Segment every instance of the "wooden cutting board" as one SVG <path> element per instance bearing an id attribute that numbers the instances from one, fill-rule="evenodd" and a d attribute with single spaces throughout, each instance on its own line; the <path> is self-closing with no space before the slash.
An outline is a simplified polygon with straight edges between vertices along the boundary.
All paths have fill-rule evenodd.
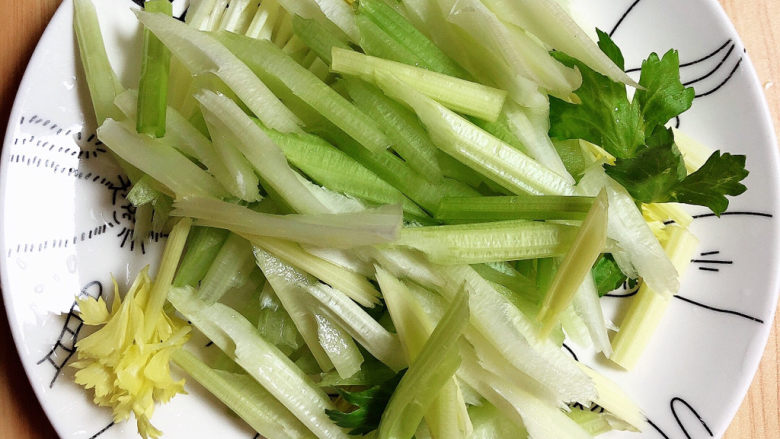
<path id="1" fill-rule="evenodd" d="M 19 82 L 32 52 L 42 32 L 60 1 L 56 0 L 27 0 L 21 1 L 1 0 L 0 28 L 3 32 L 0 41 L 0 133 L 4 133 L 8 117 Z M 774 84 L 780 80 L 780 30 L 776 27 L 780 22 L 780 0 L 720 0 L 742 37 L 763 84 L 774 118 L 776 132 L 780 132 L 780 84 Z M 20 363 L 9 329 L 4 308 L 0 312 L 0 438 L 56 438 L 55 434 L 33 394 Z M 725 436 L 726 439 L 780 439 L 778 369 L 778 322 L 776 318 L 773 333 L 768 344 L 759 370 L 747 396 Z"/>

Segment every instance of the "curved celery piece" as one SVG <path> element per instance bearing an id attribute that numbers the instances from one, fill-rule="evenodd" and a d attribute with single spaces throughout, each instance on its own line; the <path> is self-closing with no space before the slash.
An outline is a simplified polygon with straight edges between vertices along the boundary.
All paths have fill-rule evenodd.
<path id="1" fill-rule="evenodd" d="M 575 312 L 581 319 L 587 329 L 596 351 L 601 352 L 608 358 L 612 353 L 612 349 L 602 308 L 600 304 L 598 292 L 591 273 L 589 272 L 575 294 L 572 304 L 573 304 Z"/>
<path id="2" fill-rule="evenodd" d="M 187 243 L 187 247 L 173 282 L 173 286 L 177 287 L 190 286 L 195 286 L 202 280 L 229 234 L 227 230 L 203 227 L 194 227 L 191 232 Z"/>
<path id="3" fill-rule="evenodd" d="M 198 298 L 205 303 L 211 304 L 219 300 L 229 289 L 233 287 L 236 280 L 242 276 L 247 276 L 255 266 L 251 251 L 251 246 L 246 240 L 235 234 L 230 234 L 224 242 L 201 282 L 198 291 Z"/>
<path id="4" fill-rule="evenodd" d="M 574 240 L 577 230 L 573 227 L 559 224 L 530 221 L 517 220 L 487 223 L 403 228 L 395 244 L 410 247 L 424 252 L 434 262 L 445 264 L 473 264 L 513 260 L 542 258 L 564 255 Z"/>
<path id="5" fill-rule="evenodd" d="M 574 241 L 561 262 L 547 291 L 537 318 L 542 323 L 541 336 L 545 337 L 559 321 L 559 314 L 570 305 L 582 283 L 590 273 L 592 267 L 599 255 L 603 252 L 606 242 L 608 203 L 607 194 L 602 189 L 581 226 Z M 597 346 L 601 348 L 608 350 L 608 346 Z"/>
<path id="6" fill-rule="evenodd" d="M 248 28 L 244 34 L 249 37 L 258 39 L 271 40 L 273 29 L 280 12 L 280 7 L 277 0 L 263 0 L 257 10 Z"/>
<path id="7" fill-rule="evenodd" d="M 249 208 L 218 200 L 202 198 L 189 198 L 175 201 L 172 215 L 192 217 L 199 220 L 197 224 L 228 229 L 241 234 L 248 235 L 267 236 L 326 247 L 349 248 L 388 242 L 395 239 L 401 224 L 401 206 L 389 206 L 352 213 L 338 214 L 300 215 L 276 215 L 253 211 Z"/>
<path id="8" fill-rule="evenodd" d="M 140 79 L 139 83 L 137 128 L 138 132 L 152 135 L 156 137 L 161 137 L 165 136 L 168 84 L 171 53 L 150 31 L 145 29 L 143 33 L 143 54 Z M 144 3 L 144 10 L 151 13 L 161 13 L 167 16 L 172 16 L 172 7 L 170 2 L 166 0 L 151 0 Z"/>
<path id="9" fill-rule="evenodd" d="M 256 0 L 231 0 L 228 7 L 224 13 L 219 24 L 218 29 L 242 34 L 247 31 L 252 19 L 254 16 L 254 12 L 258 5 Z"/>
<path id="10" fill-rule="evenodd" d="M 511 146 L 501 141 L 435 101 L 411 89 L 403 82 L 392 76 L 378 74 L 377 79 L 381 88 L 392 97 L 398 98 L 413 108 L 426 127 L 435 145 L 448 154 L 512 192 L 516 194 L 557 195 L 574 195 L 574 188 L 568 181 Z"/>
<path id="11" fill-rule="evenodd" d="M 170 289 L 169 300 L 179 311 L 232 359 L 243 368 L 319 438 L 348 439 L 349 437 L 343 430 L 332 423 L 325 413 L 326 409 L 334 409 L 330 399 L 288 358 L 274 346 L 265 341 L 248 321 L 235 311 L 219 303 L 207 305 L 195 298 L 191 287 Z"/>
<path id="12" fill-rule="evenodd" d="M 377 439 L 391 438 L 408 439 L 413 436 L 426 411 L 436 398 L 440 390 L 453 376 L 460 364 L 460 357 L 458 353 L 458 341 L 468 323 L 469 315 L 469 301 L 466 292 L 461 290 L 456 296 L 424 345 L 415 361 L 409 368 L 391 397 L 381 419 L 378 430 Z"/>
<path id="13" fill-rule="evenodd" d="M 292 22 L 295 34 L 304 41 L 306 45 L 318 55 L 318 56 L 330 66 L 332 59 L 331 53 L 334 46 L 348 50 L 349 46 L 345 41 L 330 33 L 322 24 L 315 20 L 303 18 L 299 15 L 295 15 Z"/>
<path id="14" fill-rule="evenodd" d="M 311 439 L 316 438 L 293 414 L 272 395 L 247 374 L 233 373 L 211 368 L 185 349 L 178 349 L 171 355 L 174 363 L 223 403 L 265 438 L 272 439 Z"/>
<path id="15" fill-rule="evenodd" d="M 338 73 L 357 76 L 369 82 L 376 83 L 376 76 L 382 73 L 396 76 L 405 86 L 413 89 L 438 102 L 452 110 L 491 121 L 497 121 L 506 98 L 506 92 L 492 87 L 397 62 L 369 56 L 352 51 L 338 48 L 333 48 L 331 69 Z"/>
<path id="16" fill-rule="evenodd" d="M 120 157 L 161 183 L 175 193 L 177 197 L 195 196 L 221 198 L 229 195 L 224 188 L 210 175 L 173 148 L 167 145 L 161 140 L 137 133 L 134 128 L 128 127 L 126 122 L 118 122 L 108 118 L 98 130 L 98 136 L 105 145 Z"/>
<path id="17" fill-rule="evenodd" d="M 360 41 L 360 32 L 355 21 L 355 14 L 350 4 L 343 0 L 313 0 L 319 7 L 325 16 L 348 36 L 354 42 Z"/>
<path id="18" fill-rule="evenodd" d="M 226 83 L 230 88 L 265 125 L 284 132 L 300 132 L 300 121 L 268 88 L 253 72 L 227 49 L 212 37 L 172 18 L 137 10 L 136 14 L 141 22 L 152 32 L 182 61 L 192 74 L 213 73 Z"/>
<path id="19" fill-rule="evenodd" d="M 484 402 L 481 406 L 473 405 L 469 407 L 469 416 L 473 424 L 473 431 L 469 438 L 474 439 L 518 438 L 527 438 L 528 434 L 523 427 L 515 424 L 503 416 L 497 408 L 488 402 Z"/>
<path id="20" fill-rule="evenodd" d="M 416 52 L 409 50 L 394 39 L 367 17 L 363 15 L 357 15 L 357 24 L 360 30 L 360 38 L 359 45 L 366 54 L 380 58 L 394 61 L 413 66 L 421 66 L 423 62 Z"/>
<path id="21" fill-rule="evenodd" d="M 317 324 L 317 332 L 319 343 L 323 348 L 327 354 L 337 372 L 342 379 L 346 379 L 359 372 L 364 359 L 353 339 L 349 335 L 346 331 L 321 314 L 313 314 Z"/>
<path id="22" fill-rule="evenodd" d="M 303 344 L 303 340 L 287 310 L 283 306 L 279 298 L 270 283 L 266 281 L 260 294 L 260 308 L 258 314 L 258 320 L 257 327 L 261 336 L 284 352 L 288 356 L 299 349 Z"/>
<path id="23" fill-rule="evenodd" d="M 611 414 L 628 424 L 633 431 L 642 431 L 647 425 L 647 418 L 641 410 L 631 398 L 615 383 L 582 363 L 578 363 L 581 369 L 590 377 L 596 388 L 598 395 L 593 402 L 607 410 Z"/>
<path id="24" fill-rule="evenodd" d="M 526 195 L 520 196 L 464 197 L 442 198 L 435 218 L 446 221 L 495 221 L 520 219 L 533 220 L 583 220 L 593 204 L 594 198 L 577 196 L 540 196 Z"/>

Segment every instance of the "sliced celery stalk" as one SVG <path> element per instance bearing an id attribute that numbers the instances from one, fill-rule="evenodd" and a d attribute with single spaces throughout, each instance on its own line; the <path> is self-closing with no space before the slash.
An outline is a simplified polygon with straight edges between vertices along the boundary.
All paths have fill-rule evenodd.
<path id="1" fill-rule="evenodd" d="M 443 178 L 437 157 L 437 148 L 433 145 L 424 129 L 414 114 L 404 107 L 388 98 L 376 87 L 356 79 L 350 79 L 345 82 L 349 93 L 357 106 L 378 123 L 393 144 L 393 148 L 407 163 L 412 169 L 430 181 L 437 182 Z"/>
<path id="2" fill-rule="evenodd" d="M 640 409 L 636 404 L 617 384 L 598 373 L 584 364 L 578 363 L 580 367 L 590 378 L 596 387 L 599 396 L 593 402 L 604 408 L 611 414 L 628 424 L 633 431 L 643 431 L 647 425 L 647 419 Z"/>
<path id="3" fill-rule="evenodd" d="M 377 78 L 384 91 L 394 97 L 398 98 L 412 107 L 425 125 L 435 145 L 448 154 L 507 189 L 516 194 L 561 195 L 573 195 L 574 190 L 567 180 L 510 146 L 477 127 L 464 118 L 449 110 L 442 105 L 410 88 L 395 77 L 379 75 Z"/>
<path id="4" fill-rule="evenodd" d="M 98 130 L 98 138 L 120 157 L 149 175 L 164 185 L 178 197 L 195 196 L 220 198 L 229 195 L 221 185 L 210 175 L 173 148 L 164 144 L 160 139 L 153 139 L 148 136 L 136 133 L 134 128 L 129 128 L 126 122 L 117 122 L 112 119 L 107 119 Z"/>
<path id="5" fill-rule="evenodd" d="M 218 29 L 242 34 L 247 30 L 256 10 L 259 2 L 255 0 L 231 0 L 221 19 Z"/>
<path id="6" fill-rule="evenodd" d="M 168 83 L 171 53 L 150 30 L 145 29 L 143 36 L 143 55 L 141 69 L 141 76 L 138 89 L 139 90 L 137 128 L 138 132 L 152 135 L 156 137 L 161 137 L 165 136 L 167 101 Z M 160 13 L 170 17 L 172 13 L 171 3 L 167 0 L 151 0 L 144 3 L 144 10 L 150 13 Z"/>
<path id="7" fill-rule="evenodd" d="M 592 152 L 585 149 L 582 143 L 579 139 L 570 139 L 568 140 L 562 140 L 554 141 L 553 145 L 557 153 L 569 174 L 575 177 L 580 177 L 596 160 Z"/>
<path id="8" fill-rule="evenodd" d="M 474 439 L 520 438 L 527 438 L 528 434 L 523 427 L 517 425 L 502 415 L 499 410 L 489 403 L 486 402 L 481 405 L 473 405 L 469 407 L 468 413 L 473 425 L 473 431 L 469 438 Z"/>
<path id="9" fill-rule="evenodd" d="M 151 203 L 157 198 L 163 195 L 162 190 L 165 190 L 164 186 L 158 182 L 154 181 L 150 176 L 145 175 L 133 184 L 131 189 L 126 196 L 127 201 L 131 202 L 134 206 L 139 207 L 143 205 Z"/>
<path id="10" fill-rule="evenodd" d="M 357 15 L 357 24 L 360 31 L 360 46 L 366 54 L 380 58 L 394 61 L 413 66 L 420 66 L 423 62 L 419 56 L 414 52 L 409 50 L 394 39 L 367 17 L 363 15 Z"/>
<path id="11" fill-rule="evenodd" d="M 390 399 L 381 419 L 377 435 L 377 439 L 390 438 L 401 438 L 408 439 L 413 436 L 426 411 L 436 398 L 440 390 L 452 377 L 460 364 L 460 357 L 458 353 L 458 341 L 469 320 L 469 301 L 467 293 L 461 290 L 456 296 L 424 345 L 415 361 L 409 368 Z"/>
<path id="12" fill-rule="evenodd" d="M 307 215 L 276 215 L 263 213 L 230 203 L 212 199 L 198 198 L 190 198 L 175 201 L 172 215 L 196 218 L 199 224 L 228 229 L 240 234 L 273 237 L 325 247 L 348 248 L 394 241 L 401 223 L 401 206 L 387 206 L 355 213 Z"/>
<path id="13" fill-rule="evenodd" d="M 354 43 L 360 40 L 360 32 L 355 21 L 355 14 L 350 4 L 343 0 L 313 0 L 319 7 L 325 16 L 347 35 Z"/>
<path id="14" fill-rule="evenodd" d="M 522 295 L 532 301 L 535 301 L 538 294 L 536 285 L 529 279 L 510 267 L 500 270 L 494 267 L 497 264 L 478 264 L 471 267 L 486 280 L 497 283 L 509 289 L 514 293 Z"/>
<path id="15" fill-rule="evenodd" d="M 298 179 L 297 175 L 290 167 L 283 153 L 263 131 L 241 109 L 237 104 L 228 98 L 203 89 L 196 97 L 203 107 L 208 109 L 215 117 L 220 119 L 223 126 L 230 130 L 240 142 L 236 145 L 258 173 L 262 181 L 264 187 L 277 193 L 296 211 L 304 213 L 313 213 L 326 212 L 327 210 Z"/>
<path id="16" fill-rule="evenodd" d="M 187 350 L 179 349 L 172 354 L 173 361 L 191 377 L 205 388 L 264 437 L 271 439 L 302 439 L 315 437 L 294 415 L 271 394 L 248 375 L 228 372 L 210 368 Z"/>
<path id="17" fill-rule="evenodd" d="M 573 302 L 575 312 L 580 317 L 587 328 L 591 339 L 595 347 L 597 352 L 601 352 L 608 358 L 612 353 L 612 347 L 611 347 L 602 308 L 599 301 L 599 296 L 591 273 L 589 272 L 575 294 Z"/>
<path id="18" fill-rule="evenodd" d="M 532 259 L 564 255 L 577 234 L 576 228 L 558 224 L 518 220 L 487 223 L 407 228 L 403 229 L 396 244 L 413 248 L 425 252 L 432 261 L 444 264 L 472 264 L 523 259 Z"/>
<path id="19" fill-rule="evenodd" d="M 268 82 L 272 80 L 280 82 L 294 94 L 342 130 L 374 153 L 390 147 L 390 142 L 377 126 L 375 122 L 309 71 L 300 65 L 271 43 L 225 32 L 216 33 L 216 38 L 252 69 L 255 73 Z"/>
<path id="20" fill-rule="evenodd" d="M 332 70 L 339 73 L 358 76 L 365 80 L 373 83 L 377 81 L 376 75 L 382 73 L 395 76 L 403 83 L 405 87 L 409 87 L 442 104 L 452 110 L 491 121 L 497 120 L 506 98 L 505 91 L 417 67 L 365 55 L 349 50 L 334 48 L 332 54 Z"/>
<path id="21" fill-rule="evenodd" d="M 457 198 L 442 198 L 435 218 L 447 221 L 494 221 L 520 219 L 533 220 L 583 220 L 593 204 L 594 198 L 578 196 L 538 196 L 527 195 L 523 196 L 504 196 Z"/>
<path id="22" fill-rule="evenodd" d="M 297 36 L 324 61 L 330 66 L 332 59 L 331 55 L 333 47 L 348 49 L 349 47 L 346 42 L 329 32 L 325 26 L 315 20 L 302 18 L 301 16 L 295 15 L 292 22 L 294 31 Z"/>
<path id="23" fill-rule="evenodd" d="M 302 246 L 305 251 L 319 258 L 358 274 L 368 277 L 372 277 L 374 273 L 373 265 L 360 258 L 355 252 L 348 250 L 344 250 L 329 248 L 325 248 L 310 246 Z"/>
<path id="24" fill-rule="evenodd" d="M 228 307 L 218 303 L 209 306 L 196 299 L 190 287 L 172 289 L 169 294 L 169 299 L 179 311 L 232 359 L 243 368 L 262 386 L 319 438 L 349 439 L 348 435 L 329 420 L 324 410 L 334 408 L 328 397 L 289 359 L 279 350 L 259 336 L 255 328 L 242 316 Z"/>
<path id="25" fill-rule="evenodd" d="M 714 151 L 708 146 L 700 142 L 678 129 L 673 128 L 675 143 L 683 157 L 689 175 L 699 169 L 704 164 Z"/>
<path id="26" fill-rule="evenodd" d="M 415 54 L 420 60 L 418 65 L 432 71 L 463 78 L 467 76 L 466 72 L 438 48 L 435 44 L 419 31 L 399 13 L 387 4 L 380 0 L 362 0 L 359 5 L 359 14 L 367 17 L 379 28 L 396 41 L 410 53 Z M 404 62 L 400 60 L 395 61 Z"/>
<path id="27" fill-rule="evenodd" d="M 281 303 L 270 282 L 266 282 L 260 294 L 260 307 L 257 327 L 261 336 L 288 355 L 297 350 L 302 346 L 303 341 L 291 317 Z"/>
<path id="28" fill-rule="evenodd" d="M 136 13 L 140 21 L 151 31 L 182 61 L 192 74 L 213 73 L 226 83 L 265 125 L 284 132 L 296 132 L 300 131 L 298 118 L 276 98 L 262 81 L 244 64 L 227 49 L 212 37 L 172 18 L 161 15 L 137 11 Z"/>
<path id="29" fill-rule="evenodd" d="M 277 47 L 281 48 L 285 46 L 289 40 L 293 36 L 292 23 L 292 18 L 290 14 L 282 14 L 276 26 L 275 25 L 275 30 L 271 40 Z"/>
<path id="30" fill-rule="evenodd" d="M 590 333 L 582 318 L 575 312 L 574 305 L 572 305 L 564 310 L 560 315 L 561 328 L 564 332 L 566 337 L 579 347 L 588 348 L 592 347 L 592 341 Z"/>
<path id="31" fill-rule="evenodd" d="M 227 230 L 204 227 L 194 227 L 190 233 L 186 251 L 182 259 L 176 275 L 173 282 L 173 287 L 196 286 L 202 280 L 229 234 Z"/>
<path id="32" fill-rule="evenodd" d="M 559 321 L 559 314 L 570 305 L 585 277 L 590 274 L 590 270 L 598 257 L 604 249 L 606 242 L 608 202 L 606 191 L 602 191 L 595 200 L 588 214 L 583 222 L 575 239 L 558 268 L 551 284 L 548 289 L 537 318 L 542 323 L 541 336 L 545 337 Z"/>
<path id="33" fill-rule="evenodd" d="M 596 436 L 611 431 L 612 427 L 607 420 L 605 413 L 600 413 L 583 408 L 577 407 L 573 407 L 567 416 L 574 421 L 587 432 L 591 435 Z"/>
<path id="34" fill-rule="evenodd" d="M 230 289 L 236 286 L 240 279 L 249 275 L 254 267 L 254 261 L 249 243 L 238 235 L 230 234 L 221 247 L 201 283 L 198 292 L 198 299 L 207 304 L 211 304 L 217 301 Z"/>
<path id="35" fill-rule="evenodd" d="M 305 251 L 296 243 L 272 238 L 252 237 L 251 241 L 253 245 L 260 247 L 288 264 L 317 278 L 339 290 L 365 307 L 371 307 L 379 303 L 379 293 L 366 278 L 356 273 L 333 264 L 317 257 Z"/>
<path id="36" fill-rule="evenodd" d="M 350 377 L 359 372 L 364 359 L 353 339 L 349 335 L 347 332 L 327 318 L 320 314 L 314 314 L 317 325 L 317 331 L 319 342 L 327 354 L 333 365 L 340 377 L 345 379 Z"/>
<path id="37" fill-rule="evenodd" d="M 609 359 L 626 369 L 633 369 L 649 343 L 652 336 L 661 321 L 672 296 L 670 293 L 657 293 L 646 283 L 642 283 L 635 297 L 631 299 L 631 304 L 620 325 L 620 329 L 613 339 L 614 352 Z M 685 272 L 698 246 L 698 241 L 695 236 L 682 227 L 670 226 L 671 230 L 670 237 L 664 246 L 665 250 L 673 264 L 677 273 L 681 275 Z"/>
<path id="38" fill-rule="evenodd" d="M 688 228 L 694 219 L 680 204 L 674 203 L 651 203 L 651 204 L 642 204 L 642 213 L 648 223 L 656 221 L 664 224 L 671 221 L 683 228 Z"/>
<path id="39" fill-rule="evenodd" d="M 257 10 L 245 34 L 249 37 L 258 39 L 271 40 L 273 29 L 280 12 L 280 7 L 277 0 L 263 0 Z"/>

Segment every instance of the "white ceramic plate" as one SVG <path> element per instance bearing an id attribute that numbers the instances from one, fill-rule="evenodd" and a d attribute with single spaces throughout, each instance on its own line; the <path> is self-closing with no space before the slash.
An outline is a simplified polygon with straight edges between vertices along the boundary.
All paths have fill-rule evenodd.
<path id="1" fill-rule="evenodd" d="M 778 154 L 769 115 L 755 72 L 734 29 L 715 0 L 591 0 L 583 12 L 591 22 L 612 33 L 626 55 L 627 65 L 635 68 L 648 53 L 675 48 L 681 52 L 683 81 L 692 83 L 699 96 L 680 122 L 681 129 L 707 144 L 734 153 L 748 154 L 748 191 L 732 202 L 728 213 L 718 219 L 699 208 L 692 228 L 701 241 L 700 252 L 638 368 L 629 374 L 602 365 L 601 370 L 622 384 L 639 403 L 652 423 L 641 438 L 704 438 L 721 436 L 739 406 L 756 369 L 770 329 L 778 294 Z M 72 383 L 67 363 L 81 324 L 71 311 L 76 294 L 110 294 L 110 272 L 125 286 L 160 250 L 156 242 L 142 249 L 131 245 L 128 236 L 133 227 L 133 211 L 123 197 L 129 187 L 96 138 L 85 84 L 79 79 L 72 27 L 72 2 L 66 0 L 53 18 L 36 49 L 18 93 L 4 141 L 0 187 L 0 251 L 4 299 L 16 344 L 33 388 L 58 433 L 64 438 L 135 438 L 135 422 L 113 426 L 109 411 L 93 407 L 86 393 Z M 196 385 L 188 384 L 189 395 L 176 397 L 171 404 L 158 408 L 153 421 L 170 437 L 221 437 L 252 438 L 254 433 Z M 139 33 L 128 1 L 98 0 L 98 8 L 109 54 L 125 85 L 137 82 L 138 59 Z M 602 299 L 612 313 L 618 312 L 625 299 L 614 297 Z M 640 435 L 613 433 L 608 438 L 636 437 Z M 587 362 L 591 356 L 570 345 Z"/>

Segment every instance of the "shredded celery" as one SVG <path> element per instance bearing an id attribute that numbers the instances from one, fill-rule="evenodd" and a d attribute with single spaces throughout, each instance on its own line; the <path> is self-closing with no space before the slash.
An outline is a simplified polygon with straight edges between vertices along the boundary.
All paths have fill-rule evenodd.
<path id="1" fill-rule="evenodd" d="M 511 196 L 442 198 L 435 218 L 448 222 L 457 221 L 471 222 L 482 221 L 495 221 L 519 219 L 534 220 L 581 220 L 585 218 L 594 201 L 593 197 L 567 196 Z"/>
<path id="2" fill-rule="evenodd" d="M 170 63 L 170 52 L 150 31 L 145 29 L 143 38 L 144 50 L 141 69 L 141 77 L 139 85 L 139 90 L 137 128 L 138 132 L 152 135 L 156 137 L 161 137 L 165 136 L 167 102 L 168 82 Z M 144 3 L 144 10 L 150 13 L 160 13 L 171 17 L 172 7 L 170 2 L 166 0 L 151 0 Z"/>

